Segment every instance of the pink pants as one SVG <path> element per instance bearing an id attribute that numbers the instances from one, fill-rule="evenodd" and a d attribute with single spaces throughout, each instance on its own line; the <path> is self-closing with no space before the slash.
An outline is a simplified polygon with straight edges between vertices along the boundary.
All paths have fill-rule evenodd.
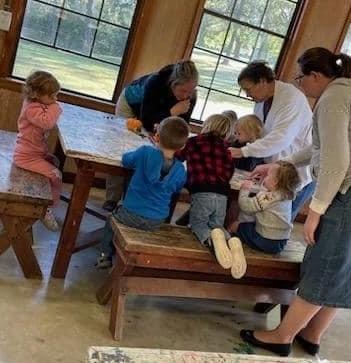
<path id="1" fill-rule="evenodd" d="M 24 154 L 16 155 L 16 153 L 14 159 L 16 166 L 34 172 L 38 173 L 45 176 L 49 179 L 51 185 L 53 201 L 53 206 L 57 205 L 59 201 L 62 184 L 62 180 L 61 173 L 55 165 L 59 166 L 58 165 L 58 160 L 54 155 L 48 154 L 44 157 L 33 155 L 26 155 Z"/>

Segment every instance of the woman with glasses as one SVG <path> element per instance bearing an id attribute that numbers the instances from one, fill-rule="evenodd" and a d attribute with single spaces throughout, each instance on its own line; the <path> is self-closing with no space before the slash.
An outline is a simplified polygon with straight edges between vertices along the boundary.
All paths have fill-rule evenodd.
<path id="1" fill-rule="evenodd" d="M 313 176 L 317 181 L 315 190 L 304 227 L 304 238 L 308 245 L 301 268 L 301 278 L 297 295 L 279 326 L 271 331 L 259 331 L 241 330 L 242 339 L 257 346 L 285 356 L 290 353 L 292 343 L 294 338 L 308 354 L 315 355 L 319 350 L 320 340 L 334 319 L 338 308 L 351 308 L 351 225 L 350 221 L 351 211 L 351 166 L 350 162 L 351 146 L 351 58 L 343 54 L 336 55 L 324 48 L 317 47 L 306 50 L 298 60 L 300 74 L 297 78 L 303 91 L 306 95 L 317 99 L 313 119 L 313 146 L 290 156 L 290 160 L 297 166 L 310 165 Z"/>
<path id="2" fill-rule="evenodd" d="M 264 137 L 259 139 L 241 148 L 231 148 L 233 158 L 251 157 L 264 158 L 266 162 L 272 162 L 288 156 L 298 151 L 311 144 L 311 132 L 312 112 L 306 97 L 301 91 L 292 85 L 276 80 L 273 70 L 267 66 L 266 62 L 258 61 L 254 61 L 242 70 L 238 78 L 238 82 L 247 95 L 255 101 L 254 113 L 264 124 Z M 313 192 L 314 186 L 311 182 L 311 176 L 308 167 L 302 167 L 298 169 L 301 181 L 300 190 L 292 204 L 292 220 L 294 220 L 299 210 L 305 202 L 309 199 Z M 265 166 L 259 166 L 255 170 L 259 175 L 261 168 L 265 171 Z"/>

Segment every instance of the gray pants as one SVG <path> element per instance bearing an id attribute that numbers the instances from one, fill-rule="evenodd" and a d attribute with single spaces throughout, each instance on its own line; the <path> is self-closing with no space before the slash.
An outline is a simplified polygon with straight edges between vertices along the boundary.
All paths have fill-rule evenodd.
<path id="1" fill-rule="evenodd" d="M 202 244 L 210 238 L 211 230 L 215 228 L 222 228 L 227 236 L 227 232 L 223 227 L 226 214 L 227 196 L 215 193 L 196 193 L 191 196 L 190 219 L 190 226 L 192 231 Z"/>

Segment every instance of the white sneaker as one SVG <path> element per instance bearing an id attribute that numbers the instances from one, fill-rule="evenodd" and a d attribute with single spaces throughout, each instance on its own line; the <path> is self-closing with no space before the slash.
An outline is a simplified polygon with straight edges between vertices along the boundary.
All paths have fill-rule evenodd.
<path id="1" fill-rule="evenodd" d="M 42 222 L 46 228 L 50 230 L 55 232 L 59 230 L 60 228 L 56 220 L 52 210 L 51 208 L 47 208 L 47 210 L 45 216 L 42 220 Z"/>
<path id="2" fill-rule="evenodd" d="M 233 237 L 229 239 L 228 243 L 232 256 L 232 261 L 233 261 L 231 269 L 231 274 L 233 278 L 238 279 L 242 278 L 246 272 L 247 266 L 247 264 L 242 245 L 242 243 L 239 238 L 235 237 Z"/>
<path id="3" fill-rule="evenodd" d="M 232 264 L 232 256 L 227 244 L 225 235 L 222 229 L 218 228 L 216 228 L 211 231 L 211 238 L 215 254 L 216 257 L 218 262 L 224 269 L 228 269 L 231 268 Z"/>

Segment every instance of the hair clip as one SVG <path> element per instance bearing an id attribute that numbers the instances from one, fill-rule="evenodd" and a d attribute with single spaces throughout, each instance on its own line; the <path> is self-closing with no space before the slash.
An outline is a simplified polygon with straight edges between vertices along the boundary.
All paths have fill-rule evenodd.
<path id="1" fill-rule="evenodd" d="M 342 60 L 343 59 L 339 58 L 335 60 L 337 61 L 336 62 L 337 66 L 340 66 L 338 67 L 342 66 Z"/>

